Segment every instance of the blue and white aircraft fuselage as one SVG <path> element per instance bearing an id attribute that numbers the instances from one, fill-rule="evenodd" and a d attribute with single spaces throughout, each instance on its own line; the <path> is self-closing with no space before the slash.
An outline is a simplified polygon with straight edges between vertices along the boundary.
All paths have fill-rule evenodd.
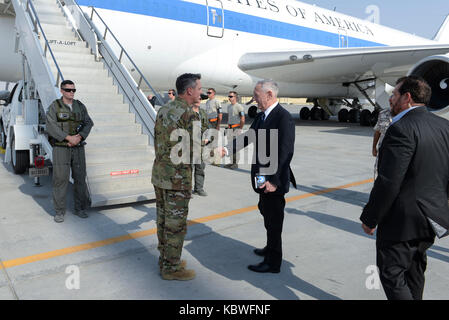
<path id="1" fill-rule="evenodd" d="M 130 1 L 110 0 L 78 0 L 78 4 L 89 14 L 91 6 L 95 7 L 145 75 L 156 89 L 163 90 L 173 87 L 176 77 L 185 72 L 202 73 L 204 86 L 216 87 L 218 91 L 225 92 L 232 89 L 244 94 L 252 94 L 255 82 L 262 78 L 272 78 L 280 84 L 282 96 L 297 97 L 355 97 L 361 94 L 354 86 L 344 84 L 375 78 L 378 82 L 393 85 L 397 78 L 408 73 L 411 68 L 422 59 L 435 55 L 447 54 L 449 50 L 449 25 L 446 21 L 436 38 L 431 40 L 294 0 L 139 0 Z"/>

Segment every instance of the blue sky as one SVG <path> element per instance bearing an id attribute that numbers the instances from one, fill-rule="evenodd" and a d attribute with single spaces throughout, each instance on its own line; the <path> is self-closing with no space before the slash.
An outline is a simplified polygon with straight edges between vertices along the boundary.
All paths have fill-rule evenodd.
<path id="1" fill-rule="evenodd" d="M 449 0 L 429 0 L 425 1 L 419 0 L 359 0 L 299 0 L 306 3 L 315 4 L 321 7 L 332 10 L 336 7 L 336 11 L 363 19 L 371 15 L 364 12 L 369 5 L 374 5 L 379 8 L 380 18 L 380 24 L 424 37 L 427 38 L 433 38 L 449 11 Z"/>

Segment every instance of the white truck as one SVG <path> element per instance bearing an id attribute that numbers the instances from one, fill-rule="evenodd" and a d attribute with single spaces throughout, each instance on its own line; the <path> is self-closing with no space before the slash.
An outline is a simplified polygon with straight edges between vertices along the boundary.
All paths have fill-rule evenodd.
<path id="1" fill-rule="evenodd" d="M 51 159 L 51 153 L 52 149 L 45 133 L 45 113 L 39 100 L 29 95 L 34 90 L 29 90 L 23 80 L 19 81 L 10 92 L 9 97 L 5 97 L 1 101 L 2 106 L 0 116 L 0 146 L 6 150 L 5 155 L 5 163 L 11 163 L 13 169 L 16 174 L 24 174 L 29 167 L 30 176 L 37 177 L 44 175 L 48 175 L 48 166 L 44 168 L 44 162 Z"/>

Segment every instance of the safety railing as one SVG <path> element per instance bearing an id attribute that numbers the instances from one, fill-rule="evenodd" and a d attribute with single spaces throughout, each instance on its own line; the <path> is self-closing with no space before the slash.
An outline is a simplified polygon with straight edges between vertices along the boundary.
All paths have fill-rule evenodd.
<path id="1" fill-rule="evenodd" d="M 125 64 L 122 62 L 124 54 L 128 60 L 131 64 L 133 69 L 139 74 L 139 79 L 137 83 L 139 89 L 141 89 L 142 81 L 146 84 L 148 88 L 152 91 L 158 100 L 158 101 L 162 106 L 163 102 L 160 96 L 153 88 L 149 82 L 137 66 L 133 60 L 124 48 L 106 23 L 102 18 L 98 12 L 94 7 L 89 7 L 91 11 L 90 19 L 95 23 L 94 19 L 96 16 L 104 27 L 104 32 L 102 37 L 105 41 L 108 34 L 109 33 L 114 40 L 116 45 L 118 45 L 120 51 L 119 58 L 119 63 Z"/>
<path id="2" fill-rule="evenodd" d="M 97 49 L 99 55 L 103 60 L 105 65 L 108 69 L 118 87 L 120 94 L 121 92 L 129 103 L 132 110 L 136 115 L 136 119 L 142 126 L 143 131 L 150 136 L 150 143 L 154 138 L 154 127 L 156 116 L 156 111 L 142 91 L 142 82 L 154 93 L 159 104 L 163 105 L 163 101 L 159 94 L 155 91 L 138 67 L 109 27 L 105 22 L 97 11 L 92 6 L 90 16 L 82 10 L 75 0 L 64 0 L 65 4 L 69 9 L 79 29 L 80 34 L 88 43 L 94 53 Z M 128 70 L 123 60 L 125 56 L 133 70 L 138 71 L 139 77 L 137 82 Z M 112 47 L 119 48 L 119 52 L 112 49 Z M 92 39 L 92 34 L 94 35 L 96 40 Z M 104 28 L 104 32 L 99 30 Z M 88 29 L 85 24 L 89 25 Z M 109 43 L 112 39 L 113 43 Z"/>
<path id="3" fill-rule="evenodd" d="M 47 58 L 47 53 L 48 51 L 55 65 L 57 73 L 56 77 L 56 81 L 54 85 L 57 88 L 60 82 L 60 81 L 64 81 L 64 77 L 56 60 L 48 40 L 42 27 L 35 8 L 31 0 L 26 0 L 25 10 L 28 14 L 30 18 L 34 28 L 34 32 L 39 36 L 39 31 L 42 36 L 44 40 L 44 57 Z"/>

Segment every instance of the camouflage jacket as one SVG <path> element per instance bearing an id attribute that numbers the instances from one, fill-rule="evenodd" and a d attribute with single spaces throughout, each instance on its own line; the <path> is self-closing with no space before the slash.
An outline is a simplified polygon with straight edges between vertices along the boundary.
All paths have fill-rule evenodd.
<path id="1" fill-rule="evenodd" d="M 154 143 L 155 147 L 155 158 L 152 171 L 152 184 L 157 187 L 170 190 L 192 190 L 192 166 L 191 162 L 192 156 L 193 132 L 193 121 L 199 121 L 199 115 L 182 99 L 178 97 L 175 100 L 168 103 L 159 110 L 156 118 Z M 175 146 L 177 148 L 172 150 Z"/>

